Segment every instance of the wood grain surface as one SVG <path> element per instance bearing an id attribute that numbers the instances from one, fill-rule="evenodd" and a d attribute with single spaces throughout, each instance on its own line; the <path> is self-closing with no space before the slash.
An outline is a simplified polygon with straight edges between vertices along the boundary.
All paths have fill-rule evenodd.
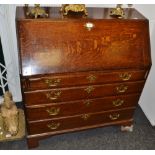
<path id="1" fill-rule="evenodd" d="M 111 125 L 116 125 L 131 126 L 133 122 L 133 115 L 146 80 L 151 66 L 151 57 L 149 31 L 149 22 L 146 18 L 133 8 L 125 9 L 125 15 L 123 19 L 112 18 L 110 15 L 111 8 L 87 8 L 88 12 L 87 18 L 81 14 L 73 13 L 63 17 L 59 7 L 49 7 L 45 8 L 46 12 L 50 15 L 46 18 L 41 18 L 35 19 L 31 18 L 26 15 L 26 9 L 22 7 L 17 7 L 16 16 L 17 36 L 18 40 L 20 67 L 21 86 L 24 103 L 27 126 L 27 140 L 29 148 L 37 147 L 40 140 L 56 134 L 64 133 Z M 91 28 L 87 27 L 91 24 Z"/>

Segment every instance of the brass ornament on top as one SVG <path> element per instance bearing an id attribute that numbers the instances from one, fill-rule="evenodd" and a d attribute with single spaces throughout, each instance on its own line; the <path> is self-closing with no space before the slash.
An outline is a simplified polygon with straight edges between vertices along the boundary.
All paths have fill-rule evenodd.
<path id="1" fill-rule="evenodd" d="M 87 17 L 88 13 L 84 4 L 63 4 L 61 7 L 60 11 L 64 14 L 62 15 L 68 15 L 69 13 L 69 12 L 84 13 L 85 17 L 86 15 Z"/>
<path id="2" fill-rule="evenodd" d="M 69 14 L 69 12 L 79 13 L 83 13 L 84 16 L 87 16 L 88 14 L 88 13 L 84 4 L 64 4 L 61 6 L 60 13 L 61 11 L 64 16 L 65 16 Z M 33 8 L 31 9 L 30 9 L 28 4 L 25 4 L 26 14 L 28 16 L 32 18 L 36 18 L 35 19 L 39 18 L 43 18 L 48 17 L 48 13 L 46 13 L 45 9 L 40 7 L 40 4 L 35 4 Z"/>
<path id="3" fill-rule="evenodd" d="M 118 4 L 117 3 L 116 8 L 113 8 L 110 13 L 110 16 L 118 18 L 124 18 L 125 14 L 125 12 L 123 8 L 122 9 L 123 4 Z M 128 7 L 132 7 L 132 4 L 128 4 Z"/>
<path id="4" fill-rule="evenodd" d="M 29 9 L 28 4 L 25 4 L 26 11 L 26 15 L 32 17 L 36 19 L 39 18 L 43 18 L 48 17 L 48 15 L 45 10 L 46 9 L 41 8 L 40 5 L 41 4 L 35 4 L 33 8 L 31 9 Z"/>
<path id="5" fill-rule="evenodd" d="M 62 4 L 62 5 L 60 9 L 60 13 L 61 11 L 63 15 L 66 16 L 70 13 L 69 12 L 79 13 L 83 13 L 84 16 L 87 16 L 88 14 L 87 10 L 85 6 L 85 4 Z M 30 9 L 28 4 L 25 4 L 26 14 L 27 16 L 32 17 L 36 19 L 39 18 L 43 18 L 48 17 L 48 13 L 46 13 L 45 9 L 40 7 L 40 4 L 35 4 L 33 8 L 31 9 Z M 118 18 L 124 18 L 125 14 L 125 12 L 123 8 L 122 9 L 123 4 L 118 4 L 117 3 L 116 8 L 113 8 L 110 13 L 110 16 Z M 132 4 L 128 4 L 128 7 L 132 7 Z"/>

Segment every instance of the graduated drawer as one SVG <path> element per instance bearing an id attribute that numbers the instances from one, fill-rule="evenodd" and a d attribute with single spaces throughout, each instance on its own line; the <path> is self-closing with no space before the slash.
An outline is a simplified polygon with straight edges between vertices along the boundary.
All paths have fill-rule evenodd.
<path id="1" fill-rule="evenodd" d="M 65 88 L 53 89 L 46 90 L 34 91 L 24 92 L 25 102 L 26 105 L 37 105 L 50 103 L 61 102 L 71 101 L 75 100 L 86 99 L 103 97 L 110 96 L 132 93 L 138 93 L 142 91 L 144 83 L 144 81 L 138 81 L 140 82 L 135 82 L 119 83 L 111 84 L 99 85 L 95 85 L 76 87 Z"/>
<path id="2" fill-rule="evenodd" d="M 133 107 L 137 105 L 139 98 L 139 94 L 132 94 L 134 95 L 130 95 L 122 96 L 123 95 L 118 96 L 101 98 L 91 99 L 75 101 L 73 101 L 65 103 L 58 103 L 46 105 L 38 106 L 28 106 L 26 112 L 27 110 L 27 119 L 30 121 L 46 119 L 58 118 L 63 117 L 85 113 L 99 112 L 102 111 L 112 110 L 128 107 Z"/>
<path id="3" fill-rule="evenodd" d="M 129 81 L 140 80 L 144 80 L 146 75 L 146 71 L 145 70 L 142 70 L 138 71 L 128 71 L 110 72 L 96 72 L 72 73 L 61 75 L 63 74 L 54 75 L 38 76 L 27 78 L 26 81 L 23 77 L 22 81 L 23 89 L 26 90 L 30 90 L 45 89 L 62 87 L 82 85 L 89 84 L 109 83 L 118 82 Z"/>
<path id="4" fill-rule="evenodd" d="M 108 124 L 116 124 L 116 122 L 119 122 L 127 120 L 132 119 L 133 113 L 134 113 L 134 109 L 132 108 L 122 110 L 105 112 L 93 113 L 87 113 L 70 117 L 63 118 L 51 120 L 33 121 L 32 123 L 32 121 L 28 123 L 29 133 L 29 135 L 45 133 L 52 132 L 61 132 L 66 131 L 70 129 L 74 130 L 82 128 L 90 128 L 91 126 L 95 126 L 95 127 Z"/>

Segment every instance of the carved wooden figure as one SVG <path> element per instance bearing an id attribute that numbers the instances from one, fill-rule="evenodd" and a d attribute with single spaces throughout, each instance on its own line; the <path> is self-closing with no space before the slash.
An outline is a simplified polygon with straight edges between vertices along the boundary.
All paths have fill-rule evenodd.
<path id="1" fill-rule="evenodd" d="M 16 106 L 12 99 L 12 95 L 11 93 L 7 91 L 4 95 L 4 101 L 1 107 L 1 111 L 4 122 L 4 129 L 12 135 L 16 135 L 18 132 L 18 111 Z"/>

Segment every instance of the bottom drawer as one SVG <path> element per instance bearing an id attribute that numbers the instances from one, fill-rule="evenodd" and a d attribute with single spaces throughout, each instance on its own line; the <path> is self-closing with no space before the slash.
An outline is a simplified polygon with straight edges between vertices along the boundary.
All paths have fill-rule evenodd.
<path id="1" fill-rule="evenodd" d="M 135 108 L 128 108 L 128 109 L 113 111 L 104 112 L 94 113 L 90 113 L 78 115 L 72 117 L 68 117 L 59 119 L 48 120 L 36 121 L 28 123 L 29 133 L 29 135 L 32 135 L 46 133 L 50 132 L 59 133 L 62 131 L 62 133 L 65 132 L 70 129 L 77 129 L 82 127 L 89 128 L 94 125 L 99 125 L 109 123 L 114 123 L 119 121 L 128 120 L 132 118 L 133 117 L 134 109 Z"/>

